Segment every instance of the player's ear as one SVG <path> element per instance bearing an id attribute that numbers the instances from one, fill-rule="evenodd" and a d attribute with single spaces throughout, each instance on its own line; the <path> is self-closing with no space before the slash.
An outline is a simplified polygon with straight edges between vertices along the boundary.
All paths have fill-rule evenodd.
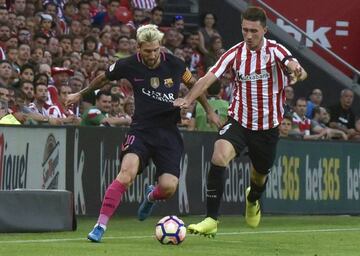
<path id="1" fill-rule="evenodd" d="M 264 34 L 266 34 L 268 30 L 268 27 L 266 25 L 264 28 Z"/>

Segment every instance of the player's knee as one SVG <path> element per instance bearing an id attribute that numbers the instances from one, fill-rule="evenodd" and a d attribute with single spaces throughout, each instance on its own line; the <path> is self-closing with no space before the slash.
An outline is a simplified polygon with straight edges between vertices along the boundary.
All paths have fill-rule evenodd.
<path id="1" fill-rule="evenodd" d="M 130 186 L 133 182 L 135 178 L 132 171 L 128 169 L 124 168 L 122 169 L 121 169 L 119 174 L 118 174 L 117 178 L 122 184 L 126 186 Z"/>
<path id="2" fill-rule="evenodd" d="M 229 161 L 228 157 L 225 153 L 221 152 L 214 152 L 212 158 L 211 162 L 215 165 L 219 166 L 223 166 L 223 167 L 228 165 Z"/>
<path id="3" fill-rule="evenodd" d="M 176 192 L 178 183 L 176 182 L 171 182 L 173 183 L 164 184 L 160 184 L 160 186 L 161 190 L 166 198 L 168 198 L 172 197 L 175 193 Z"/>

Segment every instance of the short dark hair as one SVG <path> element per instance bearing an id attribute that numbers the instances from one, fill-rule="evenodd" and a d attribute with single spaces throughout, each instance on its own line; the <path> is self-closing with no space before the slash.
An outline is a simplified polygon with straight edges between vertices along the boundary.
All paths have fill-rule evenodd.
<path id="1" fill-rule="evenodd" d="M 261 25 L 264 27 L 266 26 L 267 18 L 267 17 L 266 13 L 264 9 L 260 7 L 253 6 L 248 8 L 247 8 L 243 14 L 242 15 L 241 21 L 245 20 L 254 21 L 260 21 Z"/>
<path id="2" fill-rule="evenodd" d="M 151 11 L 151 14 L 154 14 L 156 12 L 154 11 L 159 11 L 163 13 L 164 13 L 164 9 L 163 8 L 159 6 L 155 6 Z"/>
<path id="3" fill-rule="evenodd" d="M 283 117 L 283 119 L 286 119 L 291 121 L 292 123 L 292 118 L 293 120 L 291 113 L 285 113 Z"/>
<path id="4" fill-rule="evenodd" d="M 98 100 L 99 100 L 102 95 L 106 96 L 110 96 L 111 97 L 112 96 L 111 93 L 110 93 L 106 91 L 100 91 L 96 94 L 95 99 Z"/>

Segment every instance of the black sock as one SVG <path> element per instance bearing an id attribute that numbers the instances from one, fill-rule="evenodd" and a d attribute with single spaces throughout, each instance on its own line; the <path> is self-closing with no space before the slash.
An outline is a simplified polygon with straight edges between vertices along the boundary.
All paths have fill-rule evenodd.
<path id="1" fill-rule="evenodd" d="M 211 166 L 207 179 L 207 190 L 206 194 L 207 202 L 207 217 L 210 217 L 216 220 L 217 220 L 219 213 L 220 202 L 223 194 L 224 189 L 225 177 L 225 171 L 226 167 L 222 167 L 211 164 Z"/>
<path id="2" fill-rule="evenodd" d="M 265 183 L 261 186 L 256 185 L 253 181 L 250 181 L 250 192 L 247 198 L 248 201 L 253 203 L 254 202 L 259 199 L 266 188 L 266 186 L 268 178 L 267 177 Z"/>

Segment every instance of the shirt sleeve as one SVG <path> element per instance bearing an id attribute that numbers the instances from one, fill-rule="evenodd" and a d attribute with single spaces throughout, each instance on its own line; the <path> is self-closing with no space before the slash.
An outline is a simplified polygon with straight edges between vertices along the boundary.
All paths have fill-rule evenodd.
<path id="1" fill-rule="evenodd" d="M 233 47 L 223 54 L 215 64 L 214 66 L 210 68 L 210 72 L 212 72 L 217 78 L 221 77 L 221 76 L 228 68 L 232 66 L 235 60 L 237 50 L 237 46 L 235 46 Z"/>
<path id="2" fill-rule="evenodd" d="M 192 76 L 192 74 L 188 68 L 186 68 L 184 73 L 182 77 L 183 82 L 186 84 L 191 80 Z"/>
<path id="3" fill-rule="evenodd" d="M 126 64 L 125 59 L 121 59 L 110 65 L 106 71 L 105 70 L 105 75 L 107 79 L 111 81 L 118 80 L 124 78 L 124 75 L 122 75 L 126 73 L 125 67 L 126 69 Z"/>

